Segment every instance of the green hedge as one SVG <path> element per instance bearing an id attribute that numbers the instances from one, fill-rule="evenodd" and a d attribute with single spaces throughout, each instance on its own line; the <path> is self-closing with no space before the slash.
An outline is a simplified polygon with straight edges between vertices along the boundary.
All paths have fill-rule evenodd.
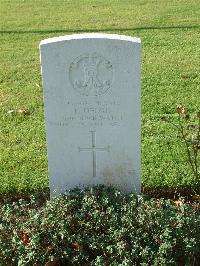
<path id="1" fill-rule="evenodd" d="M 186 204 L 183 199 L 177 201 L 148 199 L 132 194 L 124 195 L 119 191 L 110 187 L 98 186 L 91 188 L 87 188 L 83 190 L 76 189 L 49 201 L 42 207 L 38 206 L 33 197 L 30 203 L 22 200 L 14 203 L 2 205 L 0 213 L 0 265 L 86 265 L 176 265 L 200 265 L 200 212 L 198 204 Z"/>

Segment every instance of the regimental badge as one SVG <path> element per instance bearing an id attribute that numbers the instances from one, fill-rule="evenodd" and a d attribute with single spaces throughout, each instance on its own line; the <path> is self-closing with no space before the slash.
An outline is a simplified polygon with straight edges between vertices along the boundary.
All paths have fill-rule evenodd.
<path id="1" fill-rule="evenodd" d="M 70 64 L 69 73 L 69 78 L 72 85 L 75 90 L 82 95 L 87 96 L 99 96 L 106 93 L 111 87 L 113 80 L 113 66 L 111 62 L 100 55 L 94 54 L 86 54 L 77 58 Z"/>

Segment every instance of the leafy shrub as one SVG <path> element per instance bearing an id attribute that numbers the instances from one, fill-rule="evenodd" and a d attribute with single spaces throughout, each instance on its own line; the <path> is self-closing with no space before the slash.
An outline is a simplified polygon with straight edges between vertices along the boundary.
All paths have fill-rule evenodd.
<path id="1" fill-rule="evenodd" d="M 175 122 L 166 117 L 162 117 L 162 120 L 169 123 L 176 129 L 178 138 L 182 143 L 184 147 L 186 155 L 187 155 L 187 160 L 191 168 L 194 178 L 195 187 L 199 187 L 200 183 L 200 112 L 196 112 L 198 113 L 191 119 L 191 116 L 186 108 L 180 106 L 176 108 L 176 112 L 178 115 L 178 123 Z M 196 121 L 194 123 L 194 117 Z"/>
<path id="2" fill-rule="evenodd" d="M 0 261 L 1 265 L 50 265 L 50 260 L 54 261 L 54 265 L 150 265 L 200 265 L 200 214 L 198 205 L 188 205 L 182 198 L 178 201 L 147 199 L 141 196 L 135 196 L 134 194 L 124 195 L 119 191 L 111 187 L 98 186 L 82 190 L 76 189 L 49 201 L 43 207 L 38 207 L 34 199 L 30 202 L 21 201 L 2 206 L 0 213 Z"/>

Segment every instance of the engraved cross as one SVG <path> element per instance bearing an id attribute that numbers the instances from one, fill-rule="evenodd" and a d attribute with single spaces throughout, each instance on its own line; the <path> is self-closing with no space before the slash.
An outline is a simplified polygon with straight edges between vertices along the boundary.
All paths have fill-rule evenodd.
<path id="1" fill-rule="evenodd" d="M 109 152 L 110 150 L 110 146 L 108 146 L 104 148 L 97 148 L 96 145 L 96 133 L 95 131 L 91 131 L 92 139 L 92 147 L 88 148 L 82 148 L 78 147 L 79 152 L 92 152 L 93 158 L 93 177 L 96 177 L 96 170 L 97 164 L 96 153 L 99 152 L 105 152 L 105 151 Z"/>

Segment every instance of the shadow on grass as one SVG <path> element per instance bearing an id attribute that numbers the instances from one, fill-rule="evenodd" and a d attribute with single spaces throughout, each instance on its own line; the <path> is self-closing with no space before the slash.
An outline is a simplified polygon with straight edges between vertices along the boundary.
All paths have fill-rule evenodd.
<path id="1" fill-rule="evenodd" d="M 200 25 L 180 25 L 178 26 L 160 26 L 162 27 L 156 26 L 147 26 L 143 27 L 123 28 L 112 28 L 94 29 L 96 28 L 90 29 L 54 29 L 50 30 L 46 29 L 42 30 L 1 30 L 0 33 L 2 34 L 6 33 L 7 34 L 17 34 L 36 33 L 40 33 L 38 34 L 47 33 L 60 33 L 58 32 L 65 33 L 80 33 L 99 32 L 107 32 L 126 31 L 131 31 L 150 30 L 158 30 L 177 29 L 196 29 L 200 28 Z"/>
<path id="2" fill-rule="evenodd" d="M 158 199 L 162 198 L 166 199 L 177 200 L 181 197 L 184 197 L 186 201 L 191 202 L 199 201 L 200 197 L 200 186 L 196 187 L 195 188 L 190 186 L 170 187 L 165 186 L 159 187 L 149 187 L 143 186 L 142 189 L 142 195 L 146 198 L 154 198 Z M 41 190 L 33 191 L 25 191 L 19 192 L 15 191 L 4 193 L 0 193 L 0 205 L 15 202 L 19 200 L 20 199 L 22 199 L 29 202 L 30 201 L 32 196 L 36 199 L 38 206 L 43 206 L 46 202 L 46 201 L 50 199 L 50 189 L 48 188 L 42 188 Z"/>
<path id="3" fill-rule="evenodd" d="M 22 199 L 29 202 L 30 201 L 32 196 L 36 199 L 38 206 L 41 206 L 47 202 L 45 201 L 50 199 L 50 189 L 48 188 L 42 188 L 41 190 L 31 191 L 20 191 L 22 192 L 15 191 L 0 193 L 0 204 L 7 204 L 18 201 L 18 200 Z"/>
<path id="4" fill-rule="evenodd" d="M 179 199 L 180 197 L 184 197 L 186 201 L 188 201 L 192 202 L 200 199 L 200 186 L 196 186 L 195 188 L 191 186 L 168 187 L 166 186 L 160 187 L 162 186 L 159 187 L 143 187 L 142 189 L 142 193 L 148 197 L 151 198 L 161 198 L 175 200 Z"/>

